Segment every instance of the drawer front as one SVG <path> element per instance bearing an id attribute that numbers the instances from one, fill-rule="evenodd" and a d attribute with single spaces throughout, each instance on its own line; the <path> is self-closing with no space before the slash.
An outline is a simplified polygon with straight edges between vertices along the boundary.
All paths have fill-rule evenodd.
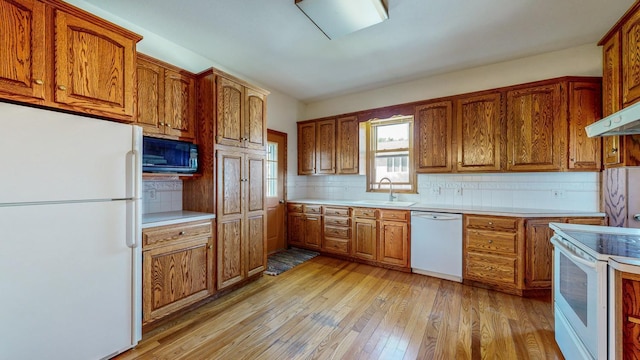
<path id="1" fill-rule="evenodd" d="M 322 206 L 320 205 L 303 205 L 304 213 L 309 214 L 321 214 Z"/>
<path id="2" fill-rule="evenodd" d="M 476 250 L 507 253 L 514 254 L 516 253 L 516 244 L 517 234 L 515 233 L 490 231 L 484 230 L 468 229 L 466 234 L 467 244 L 467 248 Z"/>
<path id="3" fill-rule="evenodd" d="M 323 244 L 323 248 L 325 251 L 342 254 L 349 254 L 349 251 L 348 246 L 349 242 L 345 240 L 331 239 L 325 239 Z"/>
<path id="4" fill-rule="evenodd" d="M 350 231 L 351 229 L 347 227 L 343 227 L 325 226 L 324 229 L 324 233 L 325 237 L 333 237 L 346 239 L 350 239 Z"/>
<path id="5" fill-rule="evenodd" d="M 143 230 L 143 247 L 152 245 L 163 244 L 173 241 L 177 241 L 196 237 L 207 236 L 211 236 L 212 232 L 211 225 L 211 221 L 203 221 L 201 222 L 192 222 L 147 229 Z"/>
<path id="6" fill-rule="evenodd" d="M 289 203 L 291 204 L 287 204 L 287 209 L 289 213 L 302 213 L 303 211 L 303 205 L 301 204 L 293 204 Z"/>
<path id="7" fill-rule="evenodd" d="M 348 218 L 342 217 L 335 217 L 325 216 L 324 219 L 324 223 L 327 225 L 346 226 L 350 226 L 351 222 L 351 219 L 347 217 Z"/>
<path id="8" fill-rule="evenodd" d="M 324 207 L 323 212 L 325 216 L 340 216 L 347 217 L 350 215 L 349 208 L 339 207 Z"/>
<path id="9" fill-rule="evenodd" d="M 518 218 L 500 217 L 488 217 L 470 216 L 466 216 L 466 227 L 470 228 L 485 229 L 494 230 L 513 231 L 517 231 L 518 222 Z"/>
<path id="10" fill-rule="evenodd" d="M 384 220 L 391 220 L 408 221 L 410 214 L 408 211 L 398 210 L 392 210 L 380 209 L 380 218 Z"/>
<path id="11" fill-rule="evenodd" d="M 466 269 L 464 277 L 473 280 L 501 285 L 516 285 L 516 258 L 512 257 L 496 256 L 484 254 L 468 253 L 466 260 Z"/>
<path id="12" fill-rule="evenodd" d="M 353 212 L 354 217 L 363 218 L 375 218 L 376 216 L 376 211 L 375 209 L 367 208 L 355 208 L 354 207 Z"/>

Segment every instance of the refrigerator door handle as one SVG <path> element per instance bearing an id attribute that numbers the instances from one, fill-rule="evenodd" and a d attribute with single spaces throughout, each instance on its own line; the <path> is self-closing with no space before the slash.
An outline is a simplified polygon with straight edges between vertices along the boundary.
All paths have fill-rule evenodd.
<path id="1" fill-rule="evenodd" d="M 139 214 L 138 210 L 139 200 L 126 200 L 126 219 L 127 224 L 126 245 L 130 248 L 137 248 L 139 243 L 138 238 L 138 234 L 142 231 L 139 227 L 139 222 L 136 220 Z"/>
<path id="2" fill-rule="evenodd" d="M 127 153 L 127 198 L 139 198 L 140 191 L 139 186 L 141 180 L 139 177 L 141 176 L 138 164 L 140 160 L 138 150 L 132 150 Z"/>

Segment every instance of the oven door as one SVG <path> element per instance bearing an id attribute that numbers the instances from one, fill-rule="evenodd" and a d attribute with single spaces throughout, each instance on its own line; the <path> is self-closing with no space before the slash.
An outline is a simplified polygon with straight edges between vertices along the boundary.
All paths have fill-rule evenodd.
<path id="1" fill-rule="evenodd" d="M 555 234 L 551 241 L 554 245 L 554 299 L 556 312 L 556 339 L 566 358 L 572 352 L 568 349 L 586 349 L 593 359 L 606 359 L 607 345 L 607 262 L 598 260 L 583 252 L 561 237 Z M 567 343 L 570 339 L 576 339 L 579 343 Z"/>

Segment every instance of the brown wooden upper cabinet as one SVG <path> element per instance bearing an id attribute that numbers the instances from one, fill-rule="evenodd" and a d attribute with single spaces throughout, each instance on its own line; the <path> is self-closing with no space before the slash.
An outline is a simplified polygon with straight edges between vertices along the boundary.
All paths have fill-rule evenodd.
<path id="1" fill-rule="evenodd" d="M 563 144 L 566 138 L 561 116 L 561 89 L 560 84 L 548 84 L 550 85 L 536 86 L 507 92 L 507 170 L 516 171 L 558 171 L 562 169 Z"/>
<path id="2" fill-rule="evenodd" d="M 0 5 L 0 23 L 2 27 L 0 34 L 0 45 L 4 49 L 0 54 L 0 63 L 4 64 L 0 69 L 0 91 L 2 97 L 17 100 L 34 98 L 43 100 L 45 96 L 45 46 L 45 6 L 42 2 L 35 0 L 1 0 Z"/>
<path id="3" fill-rule="evenodd" d="M 457 160 L 454 168 L 458 171 L 501 171 L 501 148 L 503 128 L 502 123 L 502 95 L 498 92 L 481 95 L 473 95 L 456 100 L 456 126 Z"/>
<path id="4" fill-rule="evenodd" d="M 217 75 L 216 80 L 217 91 L 216 98 L 217 105 L 216 140 L 217 144 L 260 150 L 264 150 L 266 146 L 266 94 L 243 84 L 227 76 Z"/>
<path id="5" fill-rule="evenodd" d="M 451 172 L 452 168 L 451 160 L 452 144 L 452 129 L 453 125 L 452 112 L 452 101 L 442 101 L 438 102 L 416 106 L 414 118 L 414 142 L 416 149 L 415 157 L 416 165 L 416 171 L 420 173 Z"/>
<path id="6" fill-rule="evenodd" d="M 589 82 L 576 81 L 569 83 L 568 105 L 569 147 L 568 162 L 567 166 L 568 170 L 590 170 L 599 171 L 601 168 L 601 147 L 602 141 L 598 138 L 589 138 L 586 133 L 585 127 L 601 119 L 602 110 L 601 107 L 601 85 L 599 81 Z"/>
<path id="7" fill-rule="evenodd" d="M 359 144 L 359 125 L 357 116 L 345 116 L 336 118 L 329 118 L 298 122 L 298 175 L 357 174 L 359 170 Z"/>
<path id="8" fill-rule="evenodd" d="M 629 10 L 603 38 L 599 43 L 603 48 L 603 75 L 602 96 L 603 116 L 607 116 L 638 101 L 640 97 L 640 61 L 638 57 L 640 53 L 640 37 L 637 32 L 640 31 L 640 3 L 636 2 Z M 630 166 L 640 166 L 640 135 L 628 135 L 626 136 L 609 136 L 603 137 L 603 162 L 605 167 Z"/>
<path id="9" fill-rule="evenodd" d="M 336 163 L 337 167 L 336 172 L 338 174 L 359 174 L 359 122 L 357 116 L 337 117 L 337 128 L 336 141 L 337 155 Z"/>
<path id="10" fill-rule="evenodd" d="M 134 107 L 136 43 L 140 40 L 140 36 L 61 1 L 48 1 L 44 4 L 34 0 L 0 0 L 1 46 L 5 49 L 0 56 L 0 61 L 6 65 L 0 72 L 0 97 L 11 100 L 36 104 L 125 121 L 132 121 L 135 115 Z"/>
<path id="11" fill-rule="evenodd" d="M 195 76 L 188 72 L 142 54 L 138 54 L 137 65 L 137 79 L 138 83 L 137 90 L 138 98 L 136 123 L 143 127 L 145 134 L 167 135 L 172 137 L 190 140 L 195 139 Z"/>

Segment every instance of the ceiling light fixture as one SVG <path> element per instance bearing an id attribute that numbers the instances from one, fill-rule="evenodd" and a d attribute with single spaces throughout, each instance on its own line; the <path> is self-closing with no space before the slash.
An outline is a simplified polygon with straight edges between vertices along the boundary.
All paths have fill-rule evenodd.
<path id="1" fill-rule="evenodd" d="M 388 18 L 386 0 L 295 0 L 295 3 L 302 12 L 330 39 L 334 39 L 343 35 L 351 33 L 382 22 Z"/>

